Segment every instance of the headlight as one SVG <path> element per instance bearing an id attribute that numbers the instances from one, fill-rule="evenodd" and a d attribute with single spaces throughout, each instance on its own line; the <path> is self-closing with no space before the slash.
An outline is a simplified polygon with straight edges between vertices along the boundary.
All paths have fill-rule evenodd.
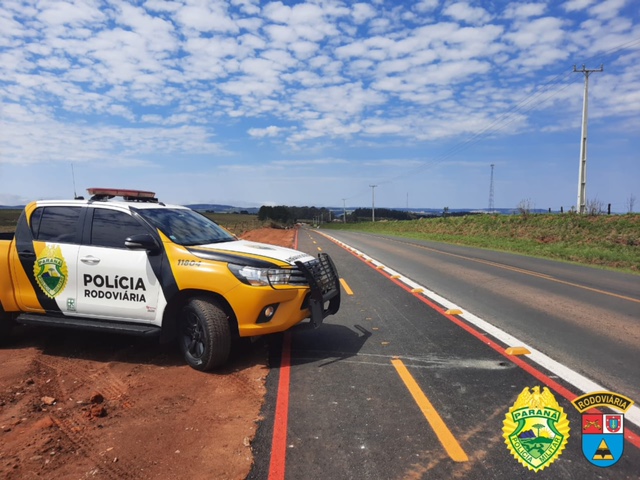
<path id="1" fill-rule="evenodd" d="M 263 268 L 259 268 L 234 264 L 229 263 L 228 267 L 233 274 L 242 282 L 249 285 L 259 286 L 276 285 L 287 285 L 291 276 L 290 270 L 285 269 Z"/>

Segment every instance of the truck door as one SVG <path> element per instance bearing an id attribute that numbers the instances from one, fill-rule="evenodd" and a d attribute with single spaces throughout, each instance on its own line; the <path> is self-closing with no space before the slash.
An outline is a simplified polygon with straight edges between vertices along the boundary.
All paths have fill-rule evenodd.
<path id="1" fill-rule="evenodd" d="M 127 249 L 124 244 L 127 237 L 134 235 L 152 233 L 145 225 L 129 213 L 105 207 L 89 208 L 88 219 L 91 229 L 85 230 L 82 244 L 78 253 L 77 284 L 77 295 L 75 301 L 75 315 L 86 317 L 96 317 L 127 321 L 152 322 L 156 319 L 156 314 L 161 286 L 150 264 L 147 251 Z"/>
<path id="2" fill-rule="evenodd" d="M 63 313 L 68 299 L 76 294 L 76 261 L 81 235 L 81 223 L 84 209 L 76 206 L 42 206 L 26 212 L 18 222 L 15 238 L 18 261 L 15 265 L 14 276 L 22 310 L 29 312 Z"/>

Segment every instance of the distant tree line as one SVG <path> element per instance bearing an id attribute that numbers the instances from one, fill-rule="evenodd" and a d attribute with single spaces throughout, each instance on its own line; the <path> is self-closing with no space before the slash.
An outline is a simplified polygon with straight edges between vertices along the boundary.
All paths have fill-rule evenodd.
<path id="1" fill-rule="evenodd" d="M 446 206 L 441 214 L 431 213 L 421 213 L 399 210 L 380 208 L 375 208 L 375 220 L 415 220 L 423 218 L 433 218 L 455 216 L 462 216 L 480 214 L 479 212 L 460 211 L 452 212 Z M 349 215 L 347 215 L 347 222 L 370 221 L 372 217 L 372 210 L 369 208 L 357 208 Z"/>
<path id="2" fill-rule="evenodd" d="M 342 212 L 335 213 L 324 207 L 319 208 L 307 206 L 303 207 L 285 206 L 282 205 L 278 206 L 261 206 L 258 213 L 258 220 L 263 221 L 270 221 L 286 224 L 290 224 L 302 221 L 314 223 L 323 223 L 338 220 L 342 220 L 343 214 Z M 375 220 L 412 220 L 420 218 L 428 218 L 440 216 L 433 214 L 419 214 L 405 211 L 382 208 L 377 208 L 375 211 Z M 346 221 L 351 222 L 368 221 L 372 219 L 371 208 L 357 208 L 347 215 Z"/>
<path id="3" fill-rule="evenodd" d="M 261 206 L 258 213 L 258 220 L 263 221 L 269 220 L 285 224 L 295 223 L 299 221 L 307 221 L 311 222 L 318 221 L 327 222 L 332 220 L 336 217 L 331 211 L 324 207 L 320 208 L 307 206 L 301 207 L 283 206 Z"/>
<path id="4" fill-rule="evenodd" d="M 410 220 L 418 218 L 418 216 L 410 212 L 399 210 L 395 210 L 383 208 L 375 208 L 375 219 L 377 220 L 381 219 L 400 220 Z M 362 221 L 371 220 L 372 216 L 372 212 L 371 208 L 357 208 L 351 213 L 350 218 L 351 221 Z"/>

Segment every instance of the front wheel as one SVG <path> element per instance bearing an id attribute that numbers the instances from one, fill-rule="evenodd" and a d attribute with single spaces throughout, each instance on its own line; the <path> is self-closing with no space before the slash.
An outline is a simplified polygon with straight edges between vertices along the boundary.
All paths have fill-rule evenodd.
<path id="1" fill-rule="evenodd" d="M 180 316 L 178 341 L 186 362 L 193 368 L 200 371 L 207 371 L 215 367 L 223 365 L 229 357 L 231 341 L 231 332 L 227 316 L 221 308 L 210 300 L 196 297 L 190 300 L 183 308 Z"/>

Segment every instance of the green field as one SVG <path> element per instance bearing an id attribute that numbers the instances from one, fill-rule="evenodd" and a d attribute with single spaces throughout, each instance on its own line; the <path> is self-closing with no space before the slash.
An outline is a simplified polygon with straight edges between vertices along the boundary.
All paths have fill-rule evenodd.
<path id="1" fill-rule="evenodd" d="M 326 224 L 321 228 L 354 230 L 450 243 L 511 252 L 596 266 L 640 274 L 640 214 L 613 215 L 543 214 L 522 215 L 472 215 L 460 217 L 436 218 L 407 221 L 362 222 L 353 224 Z"/>
<path id="2" fill-rule="evenodd" d="M 15 227 L 22 210 L 0 209 L 0 232 L 13 232 L 15 229 Z"/>

